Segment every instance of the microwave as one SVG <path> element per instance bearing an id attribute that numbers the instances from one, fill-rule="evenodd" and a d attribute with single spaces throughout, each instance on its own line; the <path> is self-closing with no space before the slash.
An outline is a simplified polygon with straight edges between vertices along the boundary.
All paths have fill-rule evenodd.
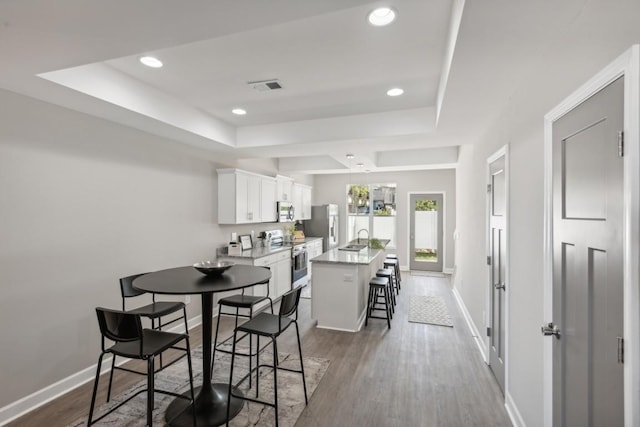
<path id="1" fill-rule="evenodd" d="M 294 221 L 294 208 L 292 202 L 280 201 L 277 204 L 277 222 L 290 222 Z"/>

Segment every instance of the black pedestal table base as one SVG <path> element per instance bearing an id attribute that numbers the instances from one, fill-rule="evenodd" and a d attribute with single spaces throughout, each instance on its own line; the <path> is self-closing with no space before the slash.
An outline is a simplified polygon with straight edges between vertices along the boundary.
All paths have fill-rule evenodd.
<path id="1" fill-rule="evenodd" d="M 201 387 L 195 388 L 196 398 L 196 420 L 198 426 L 218 426 L 226 423 L 228 390 L 228 384 L 218 383 L 213 383 L 211 392 L 203 393 Z M 187 400 L 176 398 L 168 407 L 165 414 L 165 419 L 170 427 L 193 427 L 192 411 L 190 403 Z M 231 401 L 230 419 L 234 418 L 242 409 L 245 401 L 232 396 Z M 240 390 L 234 387 L 232 393 L 242 395 Z M 190 399 L 190 390 L 182 394 Z"/>

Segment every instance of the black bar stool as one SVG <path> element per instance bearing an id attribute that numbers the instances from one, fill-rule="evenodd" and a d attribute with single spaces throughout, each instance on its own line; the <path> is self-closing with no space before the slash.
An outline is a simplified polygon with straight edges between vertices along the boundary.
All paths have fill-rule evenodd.
<path id="1" fill-rule="evenodd" d="M 393 259 L 389 258 L 390 259 L 385 259 L 384 264 L 384 269 L 391 269 L 393 272 L 392 276 L 393 286 L 398 295 L 400 290 L 399 271 L 398 263 L 397 259 Z"/>
<path id="2" fill-rule="evenodd" d="M 395 308 L 396 303 L 395 294 L 393 290 L 393 285 L 392 280 L 393 270 L 389 268 L 385 268 L 377 270 L 376 275 L 378 277 L 387 279 L 389 290 L 389 298 L 392 304 L 391 309 L 392 313 L 395 313 Z"/>
<path id="3" fill-rule="evenodd" d="M 398 285 L 398 289 L 402 288 L 401 287 L 401 280 L 402 282 L 401 275 L 400 266 L 398 258 L 396 254 L 387 254 L 386 257 L 386 259 L 393 259 L 397 260 L 397 271 Z"/>
<path id="4" fill-rule="evenodd" d="M 389 328 L 391 328 L 390 320 L 392 316 L 391 311 L 391 304 L 388 289 L 388 279 L 381 277 L 375 277 L 370 280 L 369 287 L 369 292 L 365 322 L 365 326 L 368 326 L 368 318 L 386 319 Z M 372 313 L 375 310 L 385 311 L 385 317 L 377 316 L 373 316 Z M 381 303 L 377 300 L 380 295 L 381 291 L 384 301 Z M 378 308 L 377 304 L 383 304 L 385 308 Z"/>
<path id="5" fill-rule="evenodd" d="M 245 295 L 243 288 L 242 293 L 223 298 L 218 301 L 219 308 L 216 325 L 216 329 L 213 344 L 211 374 L 213 377 L 213 369 L 215 361 L 215 355 L 216 351 L 229 354 L 232 354 L 232 350 L 225 349 L 224 345 L 234 338 L 234 335 L 228 336 L 225 340 L 218 342 L 219 327 L 221 315 L 229 315 L 235 317 L 234 332 L 238 327 L 238 322 L 239 318 L 253 319 L 254 315 L 254 309 L 261 302 L 268 301 L 270 306 L 271 314 L 273 314 L 273 301 L 269 295 L 269 281 L 255 285 L 254 290 L 260 286 L 264 286 L 266 295 L 262 296 Z M 252 356 L 255 356 L 261 349 L 257 348 L 254 353 L 252 335 L 249 335 L 249 348 L 247 352 L 240 352 L 236 351 L 234 355 L 249 357 L 249 370 L 251 373 L 252 367 Z M 235 310 L 235 312 L 227 312 L 223 311 L 223 307 L 228 307 Z M 249 314 L 240 313 L 240 309 L 248 310 Z M 249 377 L 249 383 L 251 387 L 251 377 Z M 239 340 L 246 335 L 242 335 Z M 268 269 L 270 267 L 263 267 Z"/>
<path id="6" fill-rule="evenodd" d="M 275 412 L 275 426 L 279 426 L 278 409 L 278 391 L 277 370 L 284 370 L 301 374 L 306 405 L 308 401 L 299 330 L 297 320 L 298 306 L 302 287 L 298 287 L 284 294 L 281 299 L 279 313 L 276 315 L 262 312 L 247 322 L 234 329 L 232 354 L 230 366 L 229 382 L 227 406 L 227 426 L 229 425 L 229 421 L 232 396 L 241 399 L 273 407 Z M 245 395 L 234 395 L 234 388 L 239 386 L 246 379 L 245 375 L 234 387 L 233 382 L 234 361 L 236 354 L 236 345 L 242 338 L 237 337 L 239 333 L 257 336 L 257 359 L 259 358 L 260 348 L 260 336 L 269 338 L 272 344 L 273 352 L 273 362 L 271 366 L 256 361 L 256 390 L 255 398 L 250 398 Z M 277 339 L 291 324 L 295 325 L 300 362 L 300 370 L 282 367 L 278 362 Z M 267 367 L 273 369 L 273 385 L 274 401 L 270 402 L 258 399 L 259 385 L 259 367 Z M 247 376 L 252 377 L 252 370 Z"/>

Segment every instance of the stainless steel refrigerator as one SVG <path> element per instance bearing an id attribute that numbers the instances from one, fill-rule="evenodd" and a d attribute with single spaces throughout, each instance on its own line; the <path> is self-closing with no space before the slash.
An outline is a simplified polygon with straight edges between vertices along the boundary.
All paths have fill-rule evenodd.
<path id="1" fill-rule="evenodd" d="M 311 217 L 313 219 L 304 221 L 304 231 L 306 236 L 313 237 L 323 237 L 323 252 L 336 248 L 339 241 L 339 212 L 338 205 L 334 204 L 325 204 L 327 205 L 312 206 Z"/>

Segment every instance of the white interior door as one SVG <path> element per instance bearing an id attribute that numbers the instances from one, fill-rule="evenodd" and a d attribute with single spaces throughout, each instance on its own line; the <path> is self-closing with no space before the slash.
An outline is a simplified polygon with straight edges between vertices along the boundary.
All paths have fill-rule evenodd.
<path id="1" fill-rule="evenodd" d="M 553 323 L 543 327 L 543 331 L 553 342 L 552 374 L 553 378 L 553 425 L 558 426 L 620 426 L 624 425 L 623 324 L 623 179 L 624 165 L 619 148 L 619 134 L 623 129 L 623 111 L 624 89 L 623 77 L 618 79 L 554 122 L 552 129 L 552 164 L 553 220 L 552 237 L 553 259 Z"/>
<path id="2" fill-rule="evenodd" d="M 504 153 L 497 158 L 490 161 L 487 192 L 488 200 L 488 263 L 490 267 L 490 324 L 488 332 L 489 338 L 489 365 L 503 393 L 505 388 L 505 358 L 506 350 L 505 339 L 507 272 L 507 192 L 506 159 Z"/>

